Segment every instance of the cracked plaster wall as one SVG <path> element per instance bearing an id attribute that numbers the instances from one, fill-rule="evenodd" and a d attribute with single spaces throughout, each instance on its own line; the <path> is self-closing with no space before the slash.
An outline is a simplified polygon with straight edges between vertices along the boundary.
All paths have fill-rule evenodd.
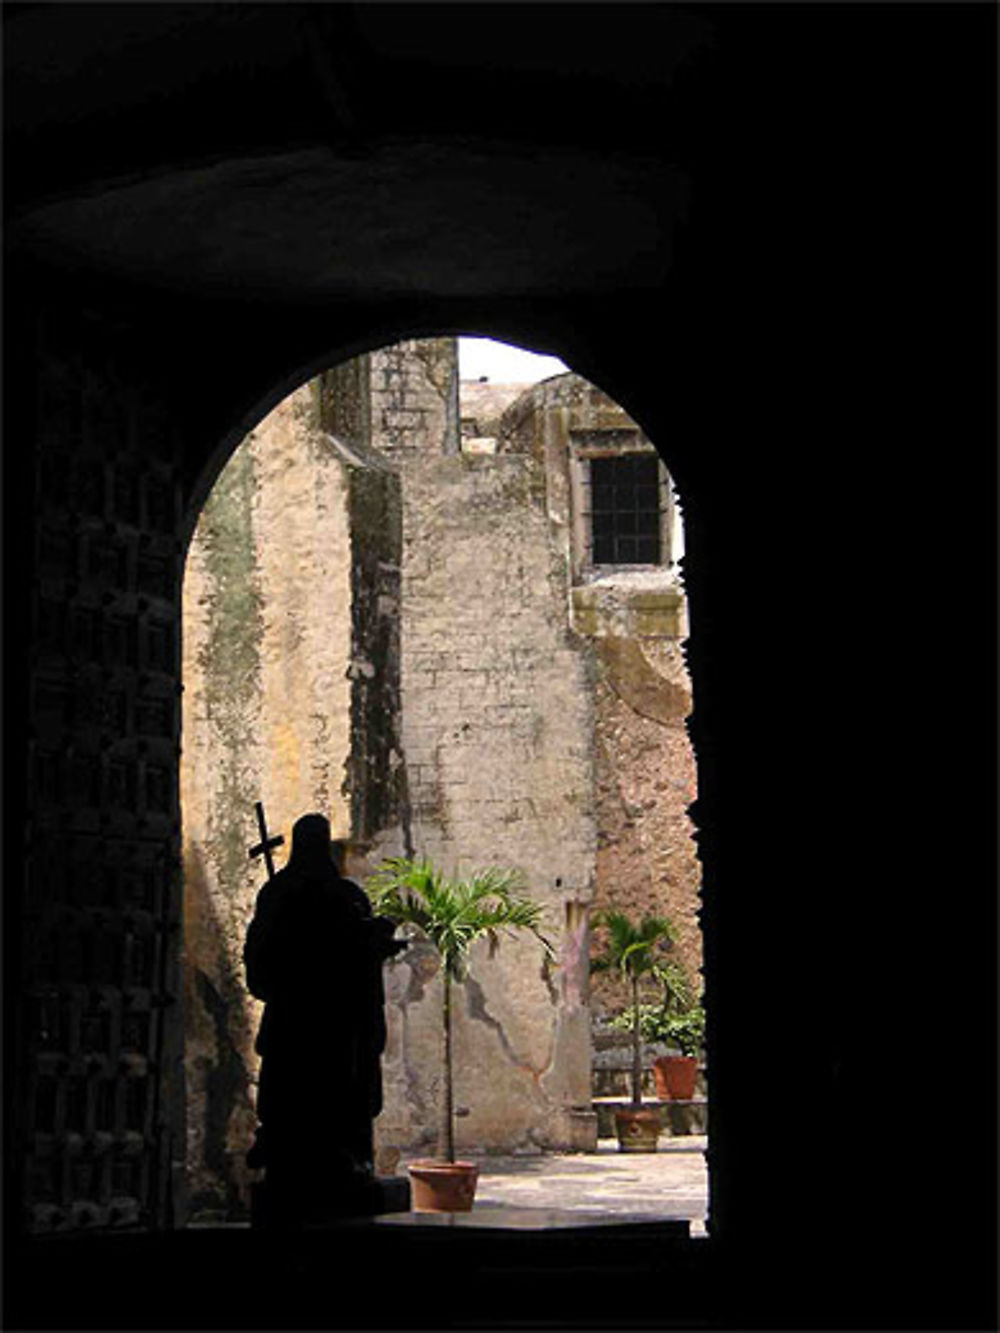
<path id="1" fill-rule="evenodd" d="M 470 1147 L 586 1146 L 591 1133 L 589 1020 L 586 1006 L 585 905 L 591 897 L 595 846 L 591 655 L 567 624 L 568 573 L 559 538 L 547 518 L 545 468 L 537 459 L 461 454 L 457 412 L 452 409 L 457 361 L 454 339 L 436 339 L 371 354 L 373 444 L 391 454 L 401 470 L 403 503 L 402 730 L 413 850 L 454 872 L 496 863 L 521 869 L 529 892 L 545 906 L 547 930 L 560 955 L 553 967 L 530 936 L 505 940 L 494 959 L 479 945 L 472 954 L 471 978 L 454 996 L 454 1038 L 457 1069 L 458 1144 Z M 442 1073 L 440 973 L 433 954 L 420 944 L 387 969 L 389 1045 L 382 1063 L 387 1101 L 376 1131 L 381 1144 L 409 1148 L 434 1145 Z"/>
<path id="2" fill-rule="evenodd" d="M 496 863 L 522 870 L 528 890 L 546 908 L 546 927 L 558 949 L 563 945 L 567 901 L 590 901 L 595 843 L 590 662 L 566 626 L 566 568 L 552 550 L 544 508 L 544 479 L 530 460 L 431 455 L 410 462 L 405 467 L 402 670 L 403 738 L 411 806 L 413 848 L 453 872 Z M 580 1026 L 579 979 L 566 977 L 566 960 L 551 973 L 536 942 L 523 937 L 505 941 L 493 960 L 480 948 L 473 954 L 472 977 L 456 996 L 455 1047 L 461 1075 L 456 1101 L 470 1110 L 459 1122 L 458 1143 L 494 1148 L 573 1141 L 570 1107 L 589 1107 L 589 1038 Z M 383 1064 L 394 1094 L 383 1115 L 383 1130 L 397 1129 L 403 1140 L 435 1127 L 419 1124 L 440 1070 L 440 979 L 435 976 L 424 999 L 410 1001 L 398 1018 L 401 1045 Z M 574 1040 L 580 1049 L 577 1060 L 565 1058 Z M 402 981 L 392 994 L 411 994 Z"/>
<path id="3" fill-rule="evenodd" d="M 236 450 L 203 509 L 187 558 L 184 588 L 184 704 L 182 794 L 185 885 L 185 974 L 189 1205 L 192 1215 L 241 1216 L 248 1207 L 250 1177 L 242 1159 L 257 1125 L 253 1108 L 258 1059 L 252 1049 L 261 1007 L 246 990 L 242 961 L 243 939 L 265 871 L 261 861 L 250 863 L 246 850 L 257 838 L 253 802 L 263 800 L 271 832 L 284 834 L 286 845 L 274 854 L 278 868 L 285 862 L 293 820 L 310 809 L 328 812 L 336 835 L 349 832 L 349 801 L 342 788 L 350 745 L 351 562 L 345 470 L 317 428 L 313 396 L 306 386 L 281 403 Z"/>

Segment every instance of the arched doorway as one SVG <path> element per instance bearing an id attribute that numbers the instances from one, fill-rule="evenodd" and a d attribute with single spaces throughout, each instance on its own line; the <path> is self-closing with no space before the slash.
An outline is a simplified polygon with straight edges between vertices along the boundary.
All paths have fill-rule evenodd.
<path id="1" fill-rule="evenodd" d="M 684 724 L 691 702 L 682 650 L 687 612 L 677 574 L 680 528 L 671 481 L 641 427 L 599 389 L 569 372 L 534 385 L 460 381 L 455 339 L 441 336 L 386 346 L 324 372 L 283 400 L 240 445 L 217 480 L 190 545 L 185 585 L 184 850 L 186 884 L 188 1177 L 192 1215 L 208 1220 L 245 1214 L 250 1178 L 242 1159 L 252 1135 L 257 1007 L 244 988 L 239 950 L 262 873 L 247 860 L 255 800 L 263 800 L 273 829 L 285 834 L 305 809 L 323 809 L 354 848 L 354 873 L 361 879 L 386 855 L 416 852 L 452 868 L 516 864 L 546 909 L 560 960 L 552 970 L 510 948 L 473 972 L 456 1036 L 462 1070 L 460 1139 L 491 1152 L 596 1148 L 588 921 L 593 905 L 673 913 L 680 926 L 679 950 L 695 982 L 702 961 L 696 912 L 699 878 L 686 808 L 694 796 L 694 768 Z M 416 943 L 388 979 L 390 1042 L 385 1058 L 386 1102 L 378 1133 L 384 1168 L 434 1138 L 439 1062 L 434 957 Z M 619 1001 L 606 985 L 597 1008 L 606 1019 Z M 619 1050 L 612 1041 L 603 1064 L 614 1075 Z"/>

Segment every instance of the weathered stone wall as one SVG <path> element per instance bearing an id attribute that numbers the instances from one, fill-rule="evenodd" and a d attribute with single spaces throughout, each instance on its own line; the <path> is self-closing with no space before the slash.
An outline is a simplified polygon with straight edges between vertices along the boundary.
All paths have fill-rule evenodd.
<path id="1" fill-rule="evenodd" d="M 685 722 L 692 711 L 691 687 L 681 647 L 687 632 L 686 603 L 675 562 L 681 551 L 682 534 L 670 491 L 664 526 L 664 563 L 661 568 L 619 569 L 589 566 L 584 529 L 588 519 L 586 458 L 651 445 L 637 424 L 603 391 L 569 373 L 536 384 L 504 412 L 500 427 L 500 451 L 545 460 L 550 519 L 565 535 L 565 548 L 573 569 L 571 615 L 574 631 L 593 641 L 596 657 L 594 694 L 595 812 L 598 835 L 593 909 L 620 909 L 635 918 L 648 914 L 667 915 L 678 929 L 676 956 L 699 986 L 702 955 L 698 917 L 700 869 L 688 807 L 696 798 L 696 764 Z M 594 1018 L 613 1014 L 629 1002 L 626 990 L 614 976 L 599 975 L 590 983 Z"/>
<path id="2" fill-rule="evenodd" d="M 697 917 L 700 870 L 688 807 L 696 797 L 695 761 L 684 721 L 691 710 L 690 688 L 682 653 L 675 638 L 618 639 L 607 637 L 595 639 L 598 666 L 595 694 L 596 802 L 599 831 L 595 873 L 595 909 L 617 909 L 635 917 L 647 914 L 668 915 L 678 930 L 676 953 L 695 985 L 700 984 L 701 936 Z M 593 978 L 592 1004 L 595 1016 L 615 1013 L 627 999 L 620 983 L 605 975 Z"/>
<path id="3" fill-rule="evenodd" d="M 240 938 L 253 903 L 254 883 L 247 864 L 246 839 L 253 826 L 234 812 L 251 810 L 260 793 L 255 778 L 261 767 L 260 713 L 263 622 L 262 592 L 256 566 L 252 519 L 257 490 L 256 459 L 250 449 L 236 452 L 205 506 L 189 550 L 184 579 L 184 712 L 181 778 L 185 912 L 185 1071 L 187 1095 L 188 1208 L 191 1216 L 245 1207 L 236 1152 L 239 1138 L 252 1128 L 251 1076 L 254 1009 L 238 970 Z"/>
<path id="4" fill-rule="evenodd" d="M 396 844 L 384 839 L 371 852 L 368 865 L 398 850 L 428 856 L 450 873 L 499 864 L 522 870 L 528 891 L 546 907 L 546 929 L 560 956 L 553 966 L 530 936 L 507 940 L 493 959 L 476 949 L 469 981 L 455 994 L 454 1041 L 458 1068 L 458 1144 L 498 1149 L 534 1145 L 586 1146 L 591 1140 L 589 1019 L 586 1007 L 586 922 L 595 854 L 590 652 L 569 633 L 567 567 L 546 510 L 545 468 L 535 459 L 479 457 L 460 453 L 456 342 L 445 338 L 407 343 L 371 354 L 372 442 L 400 467 L 403 500 L 402 635 L 401 690 L 404 769 L 409 821 Z M 380 1149 L 432 1146 L 438 1132 L 442 1069 L 441 971 L 430 947 L 417 943 L 387 970 L 389 1044 L 383 1063 L 385 1107 L 376 1129 Z"/>
<path id="5" fill-rule="evenodd" d="M 525 387 L 522 383 L 492 382 L 488 380 L 462 380 L 460 384 L 460 402 L 462 449 L 474 452 L 495 452 L 500 430 L 501 419 L 505 410 L 523 394 Z"/>
<path id="6" fill-rule="evenodd" d="M 320 429 L 351 449 L 366 449 L 371 439 L 371 358 L 366 354 L 321 372 L 310 384 Z"/>
<path id="7" fill-rule="evenodd" d="M 615 435 L 636 434 L 641 442 L 648 443 L 640 428 L 613 399 L 597 386 L 573 373 L 564 373 L 541 381 L 527 389 L 503 411 L 500 421 L 501 447 L 502 452 L 541 452 L 546 439 L 565 446 L 571 430 L 608 431 Z"/>
<path id="8" fill-rule="evenodd" d="M 594 848 L 591 674 L 588 655 L 568 632 L 566 566 L 554 553 L 545 507 L 544 473 L 532 460 L 436 455 L 410 460 L 404 468 L 403 658 L 402 663 L 403 737 L 411 803 L 413 847 L 452 873 L 492 864 L 521 869 L 529 891 L 546 909 L 546 928 L 560 954 L 558 968 L 547 966 L 538 944 L 526 937 L 506 940 L 493 960 L 476 951 L 470 979 L 456 994 L 455 1047 L 460 1075 L 456 1101 L 469 1109 L 458 1125 L 458 1143 L 492 1148 L 579 1143 L 576 1109 L 590 1111 L 589 1039 L 579 939 L 592 890 Z M 440 975 L 433 957 L 418 948 L 390 969 L 393 1041 L 384 1063 L 388 1099 L 379 1136 L 409 1145 L 433 1135 L 441 1069 Z"/>
<path id="9" fill-rule="evenodd" d="M 395 815 L 393 781 L 387 776 L 396 742 L 392 713 L 370 745 L 366 729 L 392 693 L 397 612 L 391 593 L 398 574 L 398 504 L 392 503 L 392 477 L 323 433 L 321 401 L 308 385 L 281 403 L 237 449 L 208 499 L 190 546 L 185 577 L 183 816 L 186 917 L 188 1167 L 192 1212 L 238 1214 L 248 1205 L 248 1174 L 242 1159 L 256 1125 L 253 1103 L 258 1060 L 252 1049 L 261 1006 L 247 993 L 242 965 L 242 942 L 265 871 L 261 862 L 249 863 L 246 849 L 257 840 L 253 802 L 263 800 L 271 830 L 287 839 L 275 862 L 283 865 L 294 819 L 312 809 L 329 814 L 335 837 Z M 363 551 L 351 547 L 351 520 L 375 505 L 379 521 L 362 527 L 371 535 Z"/>
<path id="10" fill-rule="evenodd" d="M 389 456 L 404 458 L 416 452 L 457 453 L 460 429 L 457 340 L 451 337 L 406 340 L 370 353 L 370 425 L 372 442 Z"/>

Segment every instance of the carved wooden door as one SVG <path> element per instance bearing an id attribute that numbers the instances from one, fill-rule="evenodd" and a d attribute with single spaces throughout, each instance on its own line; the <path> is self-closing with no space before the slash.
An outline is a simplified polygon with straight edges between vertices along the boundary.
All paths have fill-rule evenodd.
<path id="1" fill-rule="evenodd" d="M 179 1152 L 176 1084 L 180 1035 L 178 980 L 180 905 L 178 808 L 180 497 L 168 430 L 153 415 L 154 398 L 137 394 L 134 377 L 118 385 L 109 355 L 84 365 L 76 344 L 64 358 L 49 344 L 39 350 L 43 370 L 36 406 L 36 540 L 30 558 L 32 633 L 29 698 L 28 810 L 21 956 L 22 990 L 17 1127 L 26 1225 L 32 1231 L 166 1224 L 170 1215 L 170 1161 Z"/>

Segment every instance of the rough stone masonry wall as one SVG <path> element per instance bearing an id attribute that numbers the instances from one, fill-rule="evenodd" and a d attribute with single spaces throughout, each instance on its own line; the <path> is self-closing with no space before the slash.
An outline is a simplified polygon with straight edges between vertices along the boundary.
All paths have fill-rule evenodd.
<path id="1" fill-rule="evenodd" d="M 595 909 L 617 909 L 637 918 L 649 912 L 669 916 L 679 932 L 674 956 L 682 962 L 694 986 L 700 985 L 701 937 L 697 915 L 700 867 L 693 838 L 694 828 L 686 809 L 696 798 L 695 761 L 685 723 L 691 708 L 690 684 L 680 645 L 676 639 L 651 637 L 639 639 L 598 638 L 595 697 L 596 803 L 599 831 L 595 875 Z M 611 1015 L 629 1001 L 621 985 L 605 975 L 593 978 L 591 997 L 595 1015 Z"/>
<path id="2" fill-rule="evenodd" d="M 578 545 L 572 604 L 573 628 L 593 641 L 596 668 L 593 695 L 597 845 L 593 909 L 623 911 L 635 919 L 648 914 L 669 916 L 677 930 L 676 958 L 683 963 L 693 984 L 699 987 L 702 952 L 699 910 L 700 869 L 688 807 L 696 798 L 696 763 L 685 723 L 692 710 L 692 691 L 682 648 L 686 627 L 686 607 L 679 575 L 668 563 L 658 570 L 618 570 L 608 567 L 587 568 Z M 546 460 L 549 510 L 571 546 L 587 516 L 574 511 L 574 498 L 584 493 L 569 475 L 574 445 L 615 449 L 649 444 L 637 423 L 597 387 L 570 373 L 536 384 L 505 411 L 500 424 L 500 451 Z M 600 974 L 591 980 L 590 999 L 595 1019 L 614 1015 L 629 1003 L 627 988 L 614 975 Z M 595 933 L 592 950 L 600 948 L 600 935 Z"/>
<path id="3" fill-rule="evenodd" d="M 255 1129 L 254 1090 L 258 1060 L 252 1049 L 261 1006 L 247 993 L 241 961 L 243 939 L 265 871 L 261 862 L 249 863 L 246 849 L 256 838 L 254 801 L 263 800 L 271 829 L 287 840 L 274 859 L 283 865 L 293 820 L 310 809 L 328 812 L 336 835 L 349 832 L 349 802 L 342 789 L 350 743 L 351 562 L 345 468 L 315 428 L 314 400 L 308 387 L 287 398 L 237 449 L 207 501 L 189 550 L 184 583 L 184 705 L 182 791 L 186 929 L 186 1053 L 189 1202 L 192 1214 L 239 1216 L 247 1208 L 249 1180 L 243 1157 Z"/>
<path id="4" fill-rule="evenodd" d="M 496 864 L 522 870 L 529 893 L 545 907 L 547 932 L 560 953 L 559 967 L 548 966 L 538 943 L 525 936 L 505 940 L 493 960 L 482 946 L 473 952 L 471 976 L 456 996 L 455 1049 L 460 1078 L 455 1098 L 469 1113 L 458 1121 L 458 1143 L 489 1148 L 574 1144 L 574 1108 L 590 1108 L 589 1027 L 580 946 L 592 885 L 594 850 L 591 681 L 588 660 L 566 627 L 566 566 L 554 557 L 543 506 L 543 480 L 531 460 L 430 456 L 406 467 L 403 593 L 405 620 L 402 663 L 403 731 L 415 850 L 453 873 Z M 417 949 L 388 971 L 393 1037 L 384 1065 L 388 1098 L 379 1133 L 404 1145 L 434 1132 L 441 1066 L 440 974 L 432 956 Z"/>
<path id="5" fill-rule="evenodd" d="M 450 454 L 457 453 L 459 446 L 459 392 L 457 339 L 449 337 L 406 340 L 377 350 L 368 356 L 370 401 L 369 416 L 372 444 L 387 455 L 400 460 L 425 454 L 429 451 Z"/>
<path id="6" fill-rule="evenodd" d="M 462 456 L 455 405 L 457 361 L 454 339 L 434 339 L 372 353 L 372 442 L 392 456 L 401 469 L 404 510 L 402 681 L 403 748 L 411 814 L 409 846 L 454 873 L 494 864 L 521 869 L 529 892 L 546 907 L 546 929 L 559 954 L 556 966 L 547 965 L 539 945 L 526 935 L 506 940 L 492 960 L 483 945 L 473 951 L 470 980 L 457 992 L 454 1025 L 459 1145 L 508 1150 L 531 1145 L 585 1146 L 590 1132 L 590 1050 L 585 935 L 594 864 L 592 675 L 589 653 L 568 631 L 568 567 L 545 511 L 545 470 L 535 459 Z M 389 1044 L 383 1062 L 385 1108 L 376 1127 L 381 1149 L 431 1147 L 437 1134 L 442 1072 L 441 979 L 436 957 L 427 945 L 416 944 L 387 970 Z"/>

